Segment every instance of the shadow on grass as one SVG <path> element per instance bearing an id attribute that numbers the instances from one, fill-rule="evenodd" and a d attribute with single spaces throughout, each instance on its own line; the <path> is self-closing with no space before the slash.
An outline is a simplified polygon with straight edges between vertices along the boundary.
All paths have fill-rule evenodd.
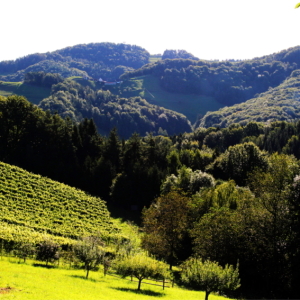
<path id="1" fill-rule="evenodd" d="M 99 282 L 95 279 L 91 278 L 86 279 L 86 276 L 80 275 L 67 275 L 73 278 L 83 279 L 86 280 L 94 282 Z"/>
<path id="2" fill-rule="evenodd" d="M 111 288 L 113 289 L 120 290 L 118 291 L 131 292 L 137 294 L 150 296 L 157 297 L 163 297 L 165 294 L 161 292 L 157 292 L 150 290 L 142 290 L 138 291 L 137 289 L 125 288 Z"/>
<path id="3" fill-rule="evenodd" d="M 33 266 L 36 267 L 41 267 L 49 269 L 51 269 L 58 268 L 56 266 L 43 264 L 38 263 L 34 263 Z"/>

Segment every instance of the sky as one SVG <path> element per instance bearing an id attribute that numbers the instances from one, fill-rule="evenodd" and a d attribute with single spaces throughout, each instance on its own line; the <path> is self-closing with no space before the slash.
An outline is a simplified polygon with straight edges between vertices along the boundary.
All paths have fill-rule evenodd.
<path id="1" fill-rule="evenodd" d="M 129 0 L 53 0 L 49 1 L 33 0 L 10 0 L 1 2 L 0 33 L 1 31 L 0 60 L 13 60 L 29 54 L 49 52 L 79 44 L 98 43 L 102 42 L 123 43 L 141 46 L 152 54 L 161 54 L 167 49 L 183 49 L 202 59 L 249 59 L 274 53 L 292 47 L 300 45 L 299 33 L 300 23 L 300 8 L 293 9 L 299 0 L 254 0 L 250 1 L 236 0 Z"/>

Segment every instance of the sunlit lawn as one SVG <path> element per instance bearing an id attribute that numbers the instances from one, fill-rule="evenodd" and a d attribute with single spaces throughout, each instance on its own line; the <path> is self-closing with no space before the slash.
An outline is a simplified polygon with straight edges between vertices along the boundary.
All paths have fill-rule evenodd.
<path id="1" fill-rule="evenodd" d="M 163 289 L 157 286 L 142 284 L 142 292 L 136 292 L 137 283 L 129 280 L 119 278 L 108 275 L 105 278 L 101 271 L 95 272 L 91 272 L 88 279 L 86 281 L 84 270 L 77 270 L 65 268 L 46 268 L 43 266 L 34 266 L 32 260 L 25 263 L 18 263 L 18 260 L 13 258 L 2 258 L 0 261 L 0 299 L 19 299 L 25 300 L 29 299 L 60 300 L 76 300 L 117 299 L 132 300 L 155 299 L 156 297 L 167 300 L 195 300 L 204 299 L 204 292 L 190 291 L 176 287 Z M 214 295 L 210 295 L 209 300 L 223 300 L 227 298 Z"/>

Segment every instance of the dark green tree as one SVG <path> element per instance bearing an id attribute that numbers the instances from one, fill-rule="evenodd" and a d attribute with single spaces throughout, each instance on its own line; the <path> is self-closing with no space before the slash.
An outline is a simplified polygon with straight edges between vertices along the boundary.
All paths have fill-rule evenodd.
<path id="1" fill-rule="evenodd" d="M 165 259 L 169 264 L 171 270 L 179 256 L 183 247 L 183 242 L 187 235 L 188 213 L 190 199 L 173 189 L 172 191 L 156 199 L 148 209 L 144 209 L 142 218 L 143 220 L 143 228 L 144 234 L 142 240 L 142 247 L 159 258 Z"/>

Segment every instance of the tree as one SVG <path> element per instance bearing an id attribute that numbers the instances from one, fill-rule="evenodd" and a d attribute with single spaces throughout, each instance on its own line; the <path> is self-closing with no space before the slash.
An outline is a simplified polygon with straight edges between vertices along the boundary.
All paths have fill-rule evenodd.
<path id="1" fill-rule="evenodd" d="M 37 246 L 37 260 L 46 261 L 46 265 L 47 267 L 48 263 L 59 259 L 59 245 L 50 240 L 47 239 L 45 240 Z"/>
<path id="2" fill-rule="evenodd" d="M 31 243 L 23 243 L 17 248 L 16 253 L 17 257 L 18 257 L 23 260 L 25 264 L 27 257 L 29 257 L 35 254 L 35 248 L 33 244 Z"/>
<path id="3" fill-rule="evenodd" d="M 144 235 L 142 239 L 142 246 L 152 254 L 158 257 L 166 260 L 169 264 L 171 270 L 174 263 L 183 247 L 183 241 L 187 235 L 188 213 L 190 199 L 173 189 L 171 192 L 158 198 L 148 209 L 144 209 L 142 213 Z"/>
<path id="4" fill-rule="evenodd" d="M 195 258 L 191 258 L 182 265 L 182 272 L 181 274 L 182 280 L 190 285 L 195 286 L 205 291 L 205 300 L 208 300 L 209 294 L 212 292 L 221 292 L 225 290 L 229 290 L 233 291 L 240 287 L 240 282 L 239 275 L 238 266 L 234 269 L 233 265 L 226 265 L 223 269 L 217 262 L 209 261 L 210 260 L 203 261 L 200 259 Z"/>
<path id="5" fill-rule="evenodd" d="M 258 168 L 264 170 L 267 168 L 267 160 L 264 153 L 252 142 L 240 144 L 234 146 L 230 146 L 226 152 L 217 158 L 207 169 L 215 178 L 220 178 L 225 180 L 232 179 L 239 185 L 245 185 L 248 174 Z"/>
<path id="6" fill-rule="evenodd" d="M 287 253 L 287 247 L 291 240 L 290 234 L 291 228 L 291 220 L 293 216 L 291 204 L 291 189 L 296 175 L 299 174 L 299 161 L 293 156 L 275 153 L 269 157 L 269 166 L 266 172 L 254 172 L 250 179 L 250 187 L 256 196 L 257 202 L 256 206 L 261 207 L 264 212 L 264 218 L 260 224 L 260 240 L 265 242 L 264 249 L 264 268 L 268 275 L 267 280 L 270 285 L 270 292 L 278 296 L 280 292 L 284 298 L 289 288 L 289 259 L 291 258 Z"/>
<path id="7" fill-rule="evenodd" d="M 127 276 L 132 276 L 138 279 L 138 286 L 137 290 L 141 290 L 141 283 L 143 279 L 147 278 L 160 279 L 164 280 L 166 278 L 170 277 L 170 273 L 168 271 L 166 264 L 162 262 L 156 260 L 143 254 L 136 254 L 138 255 L 131 256 L 121 260 L 117 261 L 115 266 L 116 272 L 125 278 Z"/>
<path id="8" fill-rule="evenodd" d="M 79 258 L 84 264 L 86 272 L 86 279 L 88 279 L 89 271 L 99 265 L 102 260 L 104 256 L 104 250 L 100 247 L 104 245 L 100 238 L 96 237 L 85 237 L 76 243 L 74 247 L 74 252 L 77 258 Z"/>

